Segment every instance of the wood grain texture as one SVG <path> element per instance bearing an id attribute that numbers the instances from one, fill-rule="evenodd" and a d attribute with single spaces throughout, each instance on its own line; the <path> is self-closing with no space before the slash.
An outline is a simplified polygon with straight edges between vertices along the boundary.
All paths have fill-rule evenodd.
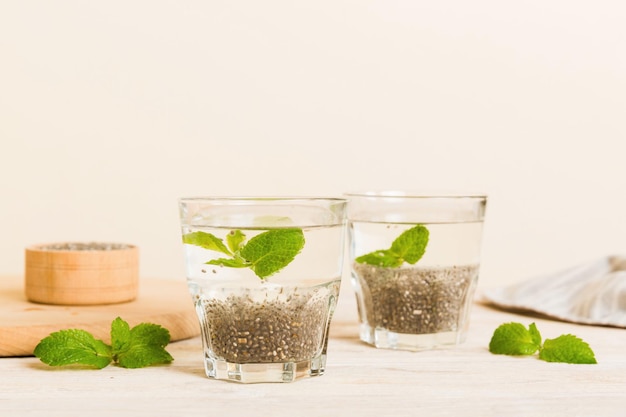
<path id="1" fill-rule="evenodd" d="M 0 358 L 0 415 L 15 416 L 150 416 L 265 416 L 282 417 L 357 416 L 361 417 L 402 416 L 445 416 L 484 417 L 545 416 L 568 417 L 577 416 L 622 417 L 626 408 L 626 331 L 622 329 L 577 325 L 502 312 L 477 304 L 473 308 L 468 340 L 458 347 L 420 352 L 411 352 L 376 349 L 359 341 L 355 302 L 349 285 L 344 285 L 331 330 L 326 373 L 322 376 L 285 384 L 266 384 L 244 385 L 209 379 L 204 375 L 202 345 L 199 337 L 170 344 L 167 348 L 176 360 L 170 365 L 131 370 L 111 366 L 99 371 L 49 368 L 34 358 Z M 543 362 L 533 357 L 508 357 L 489 353 L 487 347 L 494 328 L 507 321 L 536 322 L 544 337 L 552 338 L 564 333 L 573 333 L 586 340 L 596 352 L 599 365 L 572 365 Z"/>
<path id="2" fill-rule="evenodd" d="M 139 281 L 139 251 L 136 246 L 128 245 L 110 250 L 52 250 L 49 245 L 33 245 L 25 250 L 25 290 L 27 299 L 34 302 L 63 305 L 83 305 L 108 304 L 133 301 L 137 296 Z"/>
<path id="3" fill-rule="evenodd" d="M 27 300 L 24 293 L 24 281 L 22 277 L 13 276 L 0 278 L 0 357 L 31 355 L 37 343 L 52 332 L 69 328 L 80 328 L 93 333 L 95 337 L 108 341 L 111 322 L 119 315 L 132 326 L 144 322 L 160 324 L 168 329 L 174 341 L 199 335 L 199 326 L 192 302 L 184 281 L 149 279 L 140 280 L 139 296 L 133 301 L 127 303 L 87 306 L 63 306 L 33 303 Z"/>

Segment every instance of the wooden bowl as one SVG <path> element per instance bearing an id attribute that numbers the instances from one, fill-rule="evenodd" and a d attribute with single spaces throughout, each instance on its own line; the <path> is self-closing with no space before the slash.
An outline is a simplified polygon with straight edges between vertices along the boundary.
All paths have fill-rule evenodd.
<path id="1" fill-rule="evenodd" d="M 139 252 L 136 246 L 126 244 L 92 242 L 88 243 L 55 243 L 26 247 L 25 260 L 25 292 L 28 300 L 39 303 L 63 305 L 88 305 L 111 304 L 132 301 L 137 297 L 139 280 Z"/>

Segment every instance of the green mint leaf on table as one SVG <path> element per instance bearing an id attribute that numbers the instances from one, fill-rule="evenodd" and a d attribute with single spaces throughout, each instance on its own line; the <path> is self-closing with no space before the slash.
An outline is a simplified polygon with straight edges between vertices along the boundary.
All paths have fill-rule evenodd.
<path id="1" fill-rule="evenodd" d="M 495 354 L 518 355 L 532 355 L 538 351 L 538 358 L 548 362 L 558 362 L 574 364 L 596 364 L 595 354 L 587 343 L 575 336 L 569 334 L 560 336 L 555 339 L 547 339 L 542 343 L 541 335 L 534 322 L 527 329 L 523 324 L 511 322 L 500 325 L 495 331 L 489 344 L 489 351 Z"/>
<path id="2" fill-rule="evenodd" d="M 171 356 L 164 348 L 170 341 L 170 335 L 168 330 L 158 325 L 149 323 L 142 323 L 130 329 L 128 324 L 118 317 L 114 322 L 118 322 L 118 326 L 112 326 L 111 335 L 113 358 L 118 365 L 125 368 L 139 368 L 157 364 L 170 363 L 173 359 Z"/>
<path id="3" fill-rule="evenodd" d="M 414 264 L 421 259 L 425 252 L 429 237 L 429 231 L 424 225 L 417 225 L 405 231 L 393 241 L 390 249 L 377 250 L 358 257 L 354 260 L 359 263 L 363 263 L 375 266 L 396 268 L 400 266 L 405 262 L 410 264 Z"/>
<path id="4" fill-rule="evenodd" d="M 499 326 L 495 331 L 489 345 L 489 351 L 496 354 L 517 355 L 532 355 L 541 347 L 541 337 L 536 329 L 534 323 L 530 325 L 531 331 L 523 325 L 519 323 L 507 323 Z M 536 339 L 539 334 L 539 340 Z"/>
<path id="5" fill-rule="evenodd" d="M 120 367 L 129 368 L 136 368 L 172 362 L 174 358 L 163 348 L 170 342 L 170 335 L 168 330 L 158 325 L 149 323 L 141 323 L 131 329 L 127 322 L 118 317 L 111 323 L 111 345 L 108 345 L 101 340 L 97 340 L 87 331 L 76 329 L 63 330 L 56 332 L 41 340 L 34 350 L 34 354 L 44 363 L 53 366 L 59 366 L 75 364 L 89 366 L 101 369 L 113 362 Z"/>
<path id="6" fill-rule="evenodd" d="M 531 334 L 532 341 L 535 345 L 540 347 L 542 342 L 542 337 L 535 323 L 531 323 L 529 326 L 529 330 L 530 336 Z"/>
<path id="7" fill-rule="evenodd" d="M 118 317 L 111 323 L 111 332 L 110 330 L 112 357 L 117 355 L 119 353 L 128 350 L 130 345 L 130 327 L 128 323 L 119 317 Z"/>
<path id="8" fill-rule="evenodd" d="M 554 339 L 549 339 L 545 340 L 544 345 L 539 354 L 540 359 L 550 362 L 560 362 L 580 364 L 596 364 L 595 354 L 587 343 L 574 335 L 569 334 L 562 335 Z"/>
<path id="9" fill-rule="evenodd" d="M 278 272 L 291 263 L 304 247 L 305 241 L 303 231 L 298 228 L 284 228 L 280 229 L 274 229 L 263 232 L 246 242 L 246 235 L 239 230 L 230 231 L 226 238 L 229 251 L 221 239 L 209 233 L 200 231 L 187 234 L 183 236 L 183 242 L 230 255 L 230 258 L 220 258 L 207 261 L 206 264 L 237 268 L 250 268 L 259 278 L 264 279 Z"/>
<path id="10" fill-rule="evenodd" d="M 110 364 L 112 359 L 111 354 L 111 347 L 100 340 L 95 339 L 90 333 L 83 330 L 75 329 L 57 331 L 41 340 L 34 350 L 34 354 L 44 363 L 51 366 L 58 366 L 75 364 L 89 366 L 101 369 Z"/>

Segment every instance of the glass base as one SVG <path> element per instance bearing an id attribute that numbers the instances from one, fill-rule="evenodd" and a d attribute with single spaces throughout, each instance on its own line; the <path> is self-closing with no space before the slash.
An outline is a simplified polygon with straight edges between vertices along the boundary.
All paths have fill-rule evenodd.
<path id="1" fill-rule="evenodd" d="M 246 364 L 233 363 L 222 360 L 209 357 L 205 357 L 205 365 L 206 375 L 210 378 L 225 380 L 242 383 L 292 382 L 300 379 L 322 375 L 324 373 L 327 355 L 323 354 L 318 357 L 308 360 L 297 362 L 263 363 L 244 363 Z"/>
<path id="2" fill-rule="evenodd" d="M 360 324 L 360 339 L 365 342 L 378 348 L 417 351 L 457 345 L 464 342 L 466 338 L 465 332 L 457 331 L 453 331 L 423 334 L 414 334 L 398 333 L 382 328 L 373 328 L 366 324 Z"/>

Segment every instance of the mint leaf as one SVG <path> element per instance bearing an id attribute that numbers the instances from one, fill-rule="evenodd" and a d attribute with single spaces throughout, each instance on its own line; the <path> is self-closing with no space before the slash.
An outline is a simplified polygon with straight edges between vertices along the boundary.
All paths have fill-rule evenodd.
<path id="1" fill-rule="evenodd" d="M 213 265 L 230 267 L 235 268 L 240 268 L 249 267 L 249 264 L 245 262 L 245 260 L 238 258 L 217 258 L 219 259 L 214 259 L 206 262 L 206 264 Z"/>
<path id="2" fill-rule="evenodd" d="M 236 268 L 250 268 L 259 278 L 263 279 L 278 272 L 294 260 L 295 256 L 299 254 L 305 243 L 304 235 L 302 229 L 296 228 L 285 228 L 281 229 L 273 229 L 262 233 L 252 238 L 246 243 L 246 235 L 240 230 L 231 230 L 226 237 L 228 248 L 224 245 L 223 241 L 210 233 L 202 232 L 193 232 L 183 236 L 183 242 L 227 254 L 232 258 L 221 258 L 209 260 L 205 264 Z"/>
<path id="3" fill-rule="evenodd" d="M 555 339 L 547 339 L 541 344 L 542 337 L 534 322 L 531 323 L 528 329 L 520 323 L 512 323 L 504 323 L 495 330 L 489 345 L 489 351 L 496 354 L 519 355 L 531 355 L 539 351 L 538 358 L 550 362 L 561 362 L 575 364 L 596 364 L 595 354 L 587 343 L 577 337 L 570 334 L 560 336 Z"/>
<path id="4" fill-rule="evenodd" d="M 415 264 L 423 255 L 429 239 L 429 232 L 427 228 L 422 225 L 418 225 L 403 232 L 399 237 L 395 239 L 391 246 L 390 251 L 399 258 L 410 264 Z"/>
<path id="5" fill-rule="evenodd" d="M 540 335 L 533 323 L 530 330 L 520 323 L 513 322 L 500 325 L 495 331 L 489 344 L 489 351 L 495 354 L 518 355 L 533 355 L 540 347 Z M 538 335 L 539 341 L 537 339 Z"/>
<path id="6" fill-rule="evenodd" d="M 389 251 L 387 250 L 379 250 L 374 252 L 369 253 L 356 258 L 355 261 L 361 263 L 382 267 L 388 267 L 393 268 L 398 267 L 402 265 L 403 261 Z"/>
<path id="7" fill-rule="evenodd" d="M 595 354 L 588 344 L 581 339 L 571 334 L 566 334 L 553 339 L 549 339 L 545 340 L 543 347 L 539 353 L 539 359 L 551 362 L 560 362 L 574 364 L 596 364 Z"/>
<path id="8" fill-rule="evenodd" d="M 531 336 L 532 342 L 537 346 L 541 346 L 542 341 L 542 337 L 535 323 L 531 323 L 529 326 L 529 332 Z"/>
<path id="9" fill-rule="evenodd" d="M 301 229 L 291 228 L 286 229 L 277 229 L 264 232 L 252 238 L 242 248 L 239 253 L 242 258 L 250 264 L 249 266 L 259 278 L 263 279 L 277 272 L 287 266 L 303 248 L 305 242 L 304 235 Z"/>
<path id="10" fill-rule="evenodd" d="M 401 233 L 392 243 L 391 247 L 388 249 L 377 250 L 364 255 L 360 256 L 355 259 L 356 262 L 382 267 L 389 267 L 393 268 L 401 266 L 405 262 L 412 264 L 416 263 L 423 257 L 429 238 L 429 231 L 424 225 L 417 225 Z"/>
<path id="11" fill-rule="evenodd" d="M 41 340 L 34 350 L 34 354 L 44 363 L 53 366 L 76 364 L 92 366 L 101 369 L 107 366 L 113 361 L 119 366 L 127 368 L 136 368 L 171 362 L 174 358 L 163 348 L 170 342 L 170 335 L 168 330 L 158 325 L 149 323 L 142 323 L 130 329 L 127 322 L 118 317 L 111 323 L 111 345 L 108 345 L 101 340 L 97 340 L 87 331 L 75 329 L 63 330 L 56 332 Z"/>
<path id="12" fill-rule="evenodd" d="M 243 245 L 246 238 L 245 234 L 239 230 L 232 230 L 227 234 L 226 239 L 228 246 L 233 253 L 237 253 Z"/>
<path id="13" fill-rule="evenodd" d="M 111 348 L 106 344 L 100 340 L 96 340 L 90 333 L 83 330 L 75 329 L 56 331 L 40 341 L 34 350 L 34 355 L 39 358 L 42 362 L 51 366 L 60 366 L 74 364 L 86 365 L 101 369 L 110 364 L 112 359 Z"/>
<path id="14" fill-rule="evenodd" d="M 130 329 L 127 323 L 118 318 L 114 322 L 118 322 L 115 328 L 112 326 L 111 336 L 113 348 L 113 357 L 119 366 L 126 368 L 139 368 L 157 364 L 170 363 L 173 359 L 171 356 L 164 348 L 170 341 L 170 334 L 168 330 L 158 325 L 149 323 L 142 323 Z"/>
<path id="15" fill-rule="evenodd" d="M 222 239 L 218 238 L 210 233 L 199 231 L 183 235 L 183 243 L 191 244 L 197 246 L 210 250 L 217 251 L 229 255 L 233 255 L 224 244 Z"/>
<path id="16" fill-rule="evenodd" d="M 110 333 L 112 346 L 111 347 L 114 359 L 118 353 L 124 351 L 128 349 L 130 341 L 130 327 L 128 323 L 119 317 L 118 317 L 111 323 L 111 331 Z"/>

